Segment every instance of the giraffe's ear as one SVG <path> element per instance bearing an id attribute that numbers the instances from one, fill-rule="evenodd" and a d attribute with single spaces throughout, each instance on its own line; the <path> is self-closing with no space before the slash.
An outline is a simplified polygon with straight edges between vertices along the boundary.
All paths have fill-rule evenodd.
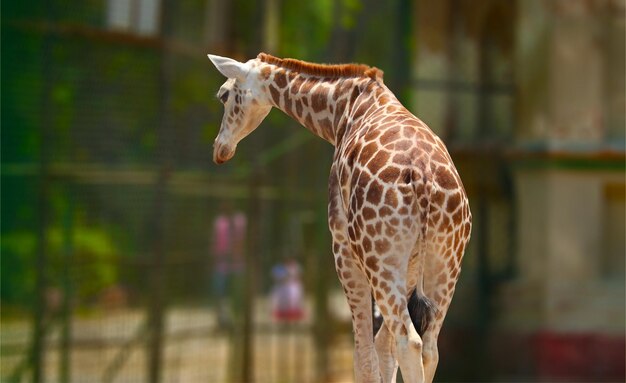
<path id="1" fill-rule="evenodd" d="M 241 79 L 245 78 L 248 69 L 245 64 L 229 58 L 215 55 L 208 54 L 208 57 L 218 70 L 223 75 L 228 78 L 234 78 Z"/>

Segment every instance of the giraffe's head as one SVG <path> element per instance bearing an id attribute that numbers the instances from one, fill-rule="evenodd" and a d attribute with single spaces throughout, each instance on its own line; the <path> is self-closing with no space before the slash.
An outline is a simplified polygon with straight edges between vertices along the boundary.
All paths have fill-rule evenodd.
<path id="1" fill-rule="evenodd" d="M 217 96 L 224 105 L 224 114 L 218 136 L 215 140 L 214 145 L 213 159 L 215 163 L 220 164 L 226 162 L 234 156 L 237 144 L 260 125 L 271 109 L 271 105 L 267 97 L 261 92 L 259 84 L 259 74 L 253 60 L 243 63 L 229 58 L 212 55 L 208 55 L 209 59 L 228 80 L 220 87 Z"/>

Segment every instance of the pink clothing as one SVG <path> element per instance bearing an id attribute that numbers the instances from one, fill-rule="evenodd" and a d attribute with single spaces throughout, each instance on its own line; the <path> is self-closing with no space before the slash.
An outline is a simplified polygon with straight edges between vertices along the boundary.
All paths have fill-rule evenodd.
<path id="1" fill-rule="evenodd" d="M 213 227 L 212 253 L 215 261 L 215 270 L 221 273 L 225 273 L 242 270 L 244 264 L 245 244 L 245 240 L 247 221 L 245 216 L 242 212 L 237 212 L 231 217 L 222 214 L 216 217 Z"/>
<path id="2" fill-rule="evenodd" d="M 221 215 L 216 218 L 214 225 L 213 248 L 213 253 L 218 256 L 225 255 L 229 253 L 231 249 L 231 245 L 230 241 L 231 237 L 230 228 L 230 224 L 227 216 Z"/>
<path id="3" fill-rule="evenodd" d="M 232 234 L 232 245 L 233 261 L 234 263 L 243 264 L 244 260 L 243 259 L 245 252 L 246 240 L 247 220 L 245 214 L 238 212 L 233 215 L 231 220 Z"/>

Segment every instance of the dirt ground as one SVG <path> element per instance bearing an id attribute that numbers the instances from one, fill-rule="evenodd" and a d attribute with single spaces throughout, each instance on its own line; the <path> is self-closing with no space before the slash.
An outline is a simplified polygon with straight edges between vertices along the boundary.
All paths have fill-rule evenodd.
<path id="1" fill-rule="evenodd" d="M 145 322 L 145 311 L 138 309 L 117 309 L 111 311 L 77 315 L 72 319 L 72 349 L 70 355 L 71 382 L 147 382 L 145 335 L 142 328 Z M 239 380 L 231 372 L 240 370 L 239 359 L 234 346 L 236 334 L 218 330 L 215 312 L 208 307 L 177 307 L 168 310 L 166 320 L 166 337 L 163 356 L 164 364 L 162 371 L 163 382 L 230 382 Z M 264 303 L 260 302 L 255 313 L 254 360 L 256 382 L 262 383 L 299 382 L 317 382 L 319 377 L 315 370 L 317 359 L 314 334 L 311 330 L 310 319 L 305 319 L 300 325 L 289 328 L 273 323 Z M 25 320 L 2 321 L 0 344 L 0 378 L 6 382 L 25 357 L 31 332 L 31 321 Z M 327 352 L 329 382 L 352 382 L 352 339 L 349 333 L 333 335 L 332 343 Z M 47 339 L 45 358 L 45 382 L 59 382 L 60 352 L 58 348 L 60 332 L 59 326 L 52 328 Z M 24 373 L 21 381 L 29 381 L 29 373 Z"/>

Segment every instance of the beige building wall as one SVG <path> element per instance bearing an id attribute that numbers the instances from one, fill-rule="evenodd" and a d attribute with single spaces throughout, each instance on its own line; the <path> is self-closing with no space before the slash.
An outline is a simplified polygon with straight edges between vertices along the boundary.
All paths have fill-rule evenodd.
<path id="1" fill-rule="evenodd" d="M 518 108 L 516 140 L 519 151 L 514 163 L 516 188 L 518 277 L 505 286 L 497 298 L 503 305 L 499 324 L 505 328 L 516 329 L 613 334 L 623 334 L 625 321 L 624 264 L 625 250 L 624 215 L 624 143 L 619 141 L 619 112 L 623 113 L 624 88 L 613 84 L 613 80 L 624 82 L 624 66 L 607 61 L 619 56 L 613 50 L 620 45 L 614 43 L 621 29 L 622 55 L 624 42 L 624 2 L 568 0 L 526 0 L 519 2 L 518 46 L 516 64 L 518 89 L 517 102 Z"/>
<path id="2" fill-rule="evenodd" d="M 623 333 L 624 315 L 625 200 L 624 131 L 624 68 L 625 2 L 621 0 L 516 0 L 514 12 L 504 12 L 500 1 L 484 1 L 477 10 L 471 1 L 439 1 L 435 7 L 424 0 L 417 25 L 419 42 L 415 74 L 419 85 L 414 98 L 414 111 L 437 133 L 446 138 L 470 196 L 476 222 L 449 321 L 485 320 L 476 307 L 482 293 L 496 300 L 479 309 L 492 309 L 496 327 L 506 331 L 532 333 L 539 331 L 614 334 Z M 510 48 L 504 38 L 490 54 L 489 78 L 480 77 L 480 60 L 485 38 L 491 28 L 502 33 L 507 25 L 514 25 L 514 40 Z M 515 94 L 489 93 L 486 122 L 490 125 L 486 135 L 480 135 L 480 81 L 499 86 L 513 85 Z M 481 262 L 487 263 L 487 290 L 481 285 Z M 507 194 L 507 176 L 513 179 L 512 196 Z M 514 238 L 509 234 L 508 219 L 514 222 Z M 486 238 L 484 248 L 479 248 L 481 234 Z M 511 257 L 515 260 L 512 273 L 508 271 Z M 500 14 L 511 18 L 498 24 Z M 478 254 L 489 253 L 481 260 Z"/>
<path id="3" fill-rule="evenodd" d="M 568 147 L 586 148 L 601 145 L 609 138 L 619 136 L 619 125 L 623 131 L 624 115 L 624 1 L 544 0 L 526 0 L 518 2 L 516 81 L 518 88 L 518 136 L 519 141 L 557 148 Z"/>
<path id="4" fill-rule="evenodd" d="M 607 231 L 624 227 L 623 194 L 621 204 L 606 191 L 624 186 L 623 171 L 595 171 L 575 169 L 521 169 L 516 172 L 518 218 L 518 278 L 505 285 L 499 296 L 501 310 L 500 325 L 506 328 L 531 331 L 544 330 L 563 332 L 623 333 L 625 296 L 623 267 L 624 235 L 607 235 Z M 607 254 L 607 249 L 614 249 L 612 254 Z"/>

